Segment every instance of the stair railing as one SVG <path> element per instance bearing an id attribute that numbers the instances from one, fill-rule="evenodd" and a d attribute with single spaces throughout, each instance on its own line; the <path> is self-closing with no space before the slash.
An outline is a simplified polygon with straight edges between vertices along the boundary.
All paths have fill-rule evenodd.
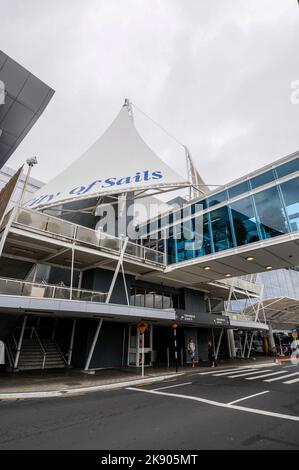
<path id="1" fill-rule="evenodd" d="M 61 350 L 56 341 L 54 341 L 54 343 L 57 349 L 65 364 L 68 365 L 67 360 Z"/>
<path id="2" fill-rule="evenodd" d="M 32 329 L 32 336 L 35 335 L 42 350 L 43 354 L 43 360 L 42 369 L 46 368 L 45 367 L 46 358 L 47 354 L 40 339 L 38 334 L 35 328 L 33 326 Z"/>

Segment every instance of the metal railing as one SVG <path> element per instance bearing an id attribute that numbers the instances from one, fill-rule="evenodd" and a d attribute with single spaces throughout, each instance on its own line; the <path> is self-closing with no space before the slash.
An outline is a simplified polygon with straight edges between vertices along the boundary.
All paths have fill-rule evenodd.
<path id="1" fill-rule="evenodd" d="M 57 238 L 63 238 L 79 245 L 88 245 L 101 250 L 119 254 L 121 253 L 123 238 L 116 237 L 104 232 L 81 226 L 65 220 L 35 211 L 27 209 L 19 209 L 16 216 L 14 223 L 26 227 L 27 229 L 41 231 Z M 145 247 L 133 242 L 129 241 L 126 248 L 125 257 L 136 258 L 136 260 L 154 263 L 164 265 L 164 253 L 151 248 Z"/>
<path id="2" fill-rule="evenodd" d="M 37 332 L 35 328 L 33 327 L 29 327 L 28 329 L 31 329 L 31 339 L 33 339 L 33 335 L 35 335 L 36 339 L 38 340 L 39 346 L 40 346 L 43 353 L 43 358 L 42 369 L 46 368 L 45 367 L 46 358 L 47 354 L 44 348 Z M 26 331 L 27 328 L 25 328 Z"/>
<path id="3" fill-rule="evenodd" d="M 8 338 L 6 343 L 9 361 L 11 367 L 14 368 L 15 359 L 18 352 L 18 343 L 15 337 L 15 334 L 17 330 L 21 330 L 22 328 L 20 326 L 16 326 Z M 32 341 L 35 337 L 39 345 L 43 355 L 42 364 L 42 369 L 46 368 L 45 367 L 47 353 L 44 348 L 40 338 L 37 331 L 34 327 L 25 327 L 24 330 L 25 336 L 27 332 L 29 332 L 29 336 Z"/>
<path id="4" fill-rule="evenodd" d="M 108 293 L 88 290 L 65 287 L 65 286 L 47 284 L 43 283 L 37 283 L 25 281 L 6 278 L 0 278 L 0 295 L 25 296 L 29 297 L 44 298 L 58 299 L 75 300 L 91 302 L 105 302 Z"/>

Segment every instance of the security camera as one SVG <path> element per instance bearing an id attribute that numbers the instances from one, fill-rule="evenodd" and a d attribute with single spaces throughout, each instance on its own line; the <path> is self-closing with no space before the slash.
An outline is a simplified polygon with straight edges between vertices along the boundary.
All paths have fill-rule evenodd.
<path id="1" fill-rule="evenodd" d="M 33 157 L 28 159 L 27 158 L 26 162 L 28 165 L 29 166 L 33 167 L 34 165 L 38 163 L 37 160 L 37 158 L 35 157 Z"/>

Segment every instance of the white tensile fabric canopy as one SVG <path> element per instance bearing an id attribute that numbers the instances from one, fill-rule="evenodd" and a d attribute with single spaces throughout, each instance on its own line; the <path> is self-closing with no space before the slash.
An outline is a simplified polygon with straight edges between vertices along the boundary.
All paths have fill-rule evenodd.
<path id="1" fill-rule="evenodd" d="M 127 192 L 160 188 L 185 187 L 189 185 L 185 177 L 180 176 L 158 157 L 147 145 L 136 130 L 130 110 L 130 106 L 125 104 L 116 118 L 111 125 L 101 137 L 80 157 L 51 181 L 35 193 L 33 198 L 24 205 L 29 208 L 43 208 L 55 206 L 64 203 L 100 196 L 118 194 Z"/>

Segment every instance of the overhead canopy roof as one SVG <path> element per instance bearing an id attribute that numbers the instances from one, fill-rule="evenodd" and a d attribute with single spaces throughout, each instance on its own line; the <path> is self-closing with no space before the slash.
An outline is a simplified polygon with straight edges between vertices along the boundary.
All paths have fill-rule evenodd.
<path id="1" fill-rule="evenodd" d="M 183 187 L 189 184 L 185 178 L 179 175 L 156 155 L 143 140 L 135 128 L 129 105 L 125 104 L 116 118 L 106 131 L 84 154 L 35 194 L 35 198 L 25 204 L 29 208 L 42 208 L 99 196 L 118 194 L 127 192 L 167 187 Z"/>
<path id="2" fill-rule="evenodd" d="M 55 91 L 49 87 L 23 67 L 9 57 L 0 50 L 0 81 L 4 83 L 5 89 L 5 103 L 0 105 L 0 169 L 12 154 L 39 118 L 48 104 Z"/>
<path id="3" fill-rule="evenodd" d="M 263 300 L 263 307 L 266 319 L 271 322 L 286 323 L 294 324 L 295 325 L 299 325 L 299 299 L 296 299 L 288 297 L 276 297 Z M 252 307 L 249 307 L 243 311 L 247 314 L 252 313 Z"/>

